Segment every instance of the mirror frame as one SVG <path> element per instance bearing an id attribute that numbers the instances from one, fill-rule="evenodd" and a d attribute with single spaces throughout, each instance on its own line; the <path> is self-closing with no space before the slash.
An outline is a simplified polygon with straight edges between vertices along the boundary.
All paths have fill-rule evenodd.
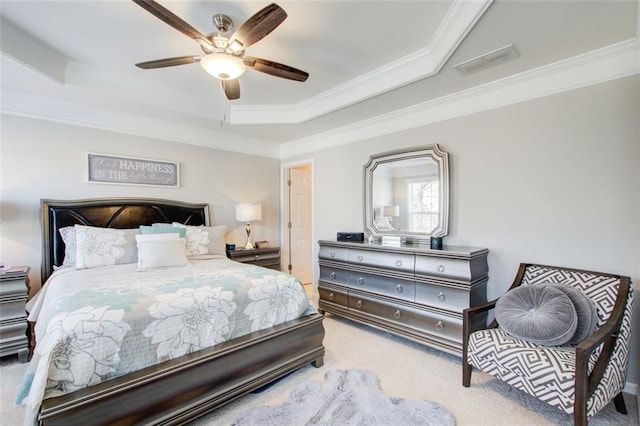
<path id="1" fill-rule="evenodd" d="M 376 241 L 385 236 L 394 236 L 405 237 L 407 243 L 428 243 L 431 236 L 441 237 L 448 235 L 449 213 L 449 154 L 441 150 L 438 144 L 433 144 L 390 151 L 370 156 L 369 161 L 364 166 L 364 228 Z M 374 226 L 373 189 L 373 173 L 379 165 L 391 162 L 418 158 L 425 158 L 430 159 L 436 163 L 438 170 L 438 177 L 440 184 L 440 191 L 439 208 L 440 214 L 438 226 L 430 233 L 413 232 L 400 230 L 396 231 L 380 231 Z"/>

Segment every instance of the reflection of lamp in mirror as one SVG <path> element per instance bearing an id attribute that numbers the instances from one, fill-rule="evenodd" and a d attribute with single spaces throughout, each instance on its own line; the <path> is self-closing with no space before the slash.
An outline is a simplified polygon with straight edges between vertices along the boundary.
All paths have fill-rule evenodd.
<path id="1" fill-rule="evenodd" d="M 242 203 L 235 206 L 236 220 L 242 222 L 246 222 L 246 228 L 247 240 L 244 249 L 253 249 L 255 248 L 251 240 L 251 233 L 250 222 L 254 221 L 258 221 L 262 220 L 261 209 L 261 204 L 259 203 L 254 204 L 248 203 Z"/>
<path id="2" fill-rule="evenodd" d="M 383 216 L 388 218 L 391 226 L 394 227 L 393 220 L 394 217 L 399 217 L 400 215 L 399 208 L 401 208 L 397 205 L 393 205 L 389 206 L 384 206 L 383 209 Z"/>

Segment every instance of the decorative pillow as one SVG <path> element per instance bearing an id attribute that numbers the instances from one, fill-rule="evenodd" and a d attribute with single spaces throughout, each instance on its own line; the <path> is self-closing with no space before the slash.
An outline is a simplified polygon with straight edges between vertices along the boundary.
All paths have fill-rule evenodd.
<path id="1" fill-rule="evenodd" d="M 68 226 L 59 229 L 59 232 L 65 245 L 65 253 L 62 265 L 60 266 L 63 268 L 75 268 L 76 247 L 75 230 L 74 226 Z"/>
<path id="2" fill-rule="evenodd" d="M 137 236 L 142 238 L 138 238 L 138 260 L 137 267 L 138 271 L 143 271 L 164 268 L 188 266 L 189 262 L 186 256 L 186 239 L 178 237 L 178 234 L 141 235 Z M 143 238 L 146 237 L 157 237 L 159 236 L 176 236 L 176 238 Z"/>
<path id="3" fill-rule="evenodd" d="M 108 228 L 102 228 L 79 225 L 75 225 L 76 255 L 76 269 L 82 269 L 115 265 L 116 260 L 125 256 L 125 251 L 123 247 L 126 242 L 124 230 Z"/>
<path id="4" fill-rule="evenodd" d="M 495 317 L 501 328 L 515 337 L 543 345 L 563 345 L 569 342 L 576 332 L 578 320 L 576 311 L 569 297 L 563 292 L 553 286 L 525 285 L 514 288 L 498 299 L 495 309 Z"/>
<path id="5" fill-rule="evenodd" d="M 212 227 L 203 227 L 208 233 L 209 244 L 207 244 L 208 254 L 214 254 L 226 256 L 225 240 L 225 236 L 227 232 L 227 226 L 214 226 Z"/>
<path id="6" fill-rule="evenodd" d="M 201 255 L 208 254 L 209 234 L 205 228 L 201 226 L 189 226 L 174 222 L 172 224 L 173 227 L 186 229 L 187 256 L 190 257 Z"/>
<path id="7" fill-rule="evenodd" d="M 566 294 L 572 302 L 577 314 L 577 328 L 575 333 L 568 343 L 571 344 L 577 344 L 589 336 L 596 328 L 598 320 L 596 304 L 581 290 L 572 286 L 559 283 L 541 283 L 535 285 L 549 285 L 560 290 Z"/>
<path id="8" fill-rule="evenodd" d="M 179 237 L 184 238 L 186 237 L 186 229 L 182 228 L 174 227 L 170 225 L 168 226 L 148 226 L 142 225 L 138 228 L 140 229 L 140 233 L 144 235 L 149 234 L 155 234 L 174 233 L 179 234 Z"/>

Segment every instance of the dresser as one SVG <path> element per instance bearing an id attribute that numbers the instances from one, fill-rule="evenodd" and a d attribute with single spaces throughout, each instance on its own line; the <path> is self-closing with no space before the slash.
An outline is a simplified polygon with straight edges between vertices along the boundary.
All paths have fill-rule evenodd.
<path id="1" fill-rule="evenodd" d="M 280 247 L 267 247 L 269 248 L 244 249 L 226 250 L 227 257 L 235 261 L 257 265 L 276 270 L 281 270 L 280 255 Z"/>
<path id="2" fill-rule="evenodd" d="M 21 362 L 26 362 L 29 354 L 29 343 L 27 335 L 27 317 L 25 306 L 28 297 L 29 283 L 29 267 L 15 267 L 0 275 L 0 356 L 18 354 L 19 358 Z"/>
<path id="3" fill-rule="evenodd" d="M 478 305 L 486 302 L 486 287 L 488 279 L 487 249 L 481 248 L 445 246 L 444 250 L 432 250 L 427 246 L 417 245 L 389 246 L 378 243 L 361 243 L 320 240 L 319 261 L 320 273 L 318 285 L 320 310 L 357 321 L 459 356 L 462 352 L 462 312 L 465 308 Z"/>

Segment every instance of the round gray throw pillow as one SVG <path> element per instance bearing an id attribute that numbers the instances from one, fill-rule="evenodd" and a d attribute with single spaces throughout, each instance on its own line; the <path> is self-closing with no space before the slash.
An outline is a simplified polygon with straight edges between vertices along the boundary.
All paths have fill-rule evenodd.
<path id="1" fill-rule="evenodd" d="M 500 326 L 511 335 L 537 344 L 554 346 L 566 344 L 575 334 L 578 322 L 576 311 L 570 299 L 565 293 L 551 285 L 525 285 L 514 288 L 498 299 L 495 309 L 495 317 Z"/>
<path id="2" fill-rule="evenodd" d="M 542 283 L 539 285 L 550 285 L 564 292 L 572 302 L 576 311 L 578 320 L 577 324 L 577 328 L 575 333 L 568 343 L 571 344 L 577 344 L 589 336 L 596 328 L 598 320 L 596 305 L 583 291 L 575 287 L 559 283 Z"/>

